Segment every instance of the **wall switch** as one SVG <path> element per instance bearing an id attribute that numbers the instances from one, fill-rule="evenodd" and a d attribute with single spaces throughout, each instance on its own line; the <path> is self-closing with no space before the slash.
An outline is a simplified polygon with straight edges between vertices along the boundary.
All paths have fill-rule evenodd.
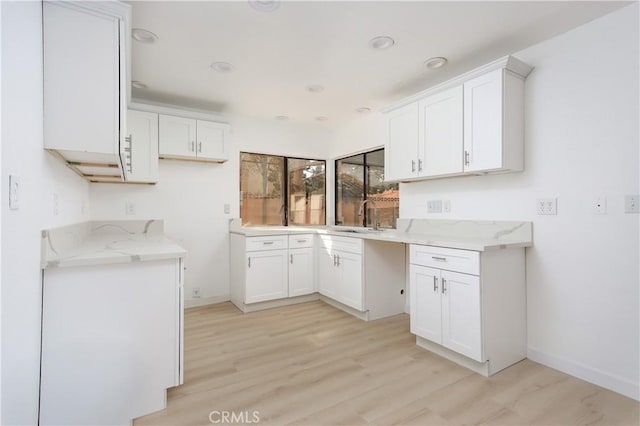
<path id="1" fill-rule="evenodd" d="M 596 215 L 597 214 L 603 215 L 607 213 L 607 202 L 606 197 L 598 197 L 594 200 L 593 205 L 593 211 Z"/>
<path id="2" fill-rule="evenodd" d="M 199 287 L 196 287 L 192 289 L 192 297 L 195 298 L 200 298 L 200 291 Z"/>
<path id="3" fill-rule="evenodd" d="M 135 203 L 130 202 L 126 202 L 125 205 L 125 214 L 128 215 L 135 215 L 136 213 Z"/>
<path id="4" fill-rule="evenodd" d="M 59 212 L 59 197 L 57 193 L 54 193 L 53 196 L 53 214 L 54 216 L 58 216 Z"/>
<path id="5" fill-rule="evenodd" d="M 9 207 L 11 210 L 15 210 L 19 209 L 20 198 L 21 186 L 20 182 L 20 178 L 14 175 L 9 175 Z"/>
<path id="6" fill-rule="evenodd" d="M 542 198 L 537 200 L 537 215 L 557 215 L 557 198 Z"/>
<path id="7" fill-rule="evenodd" d="M 449 200 L 444 200 L 443 203 L 443 211 L 446 213 L 450 213 L 451 211 L 451 201 Z"/>
<path id="8" fill-rule="evenodd" d="M 636 194 L 634 195 L 626 195 L 625 198 L 625 213 L 640 213 L 640 195 Z"/>
<path id="9" fill-rule="evenodd" d="M 428 200 L 427 203 L 427 212 L 430 213 L 442 213 L 442 200 Z"/>
<path id="10" fill-rule="evenodd" d="M 224 213 L 226 214 L 230 214 L 230 204 L 224 204 Z"/>

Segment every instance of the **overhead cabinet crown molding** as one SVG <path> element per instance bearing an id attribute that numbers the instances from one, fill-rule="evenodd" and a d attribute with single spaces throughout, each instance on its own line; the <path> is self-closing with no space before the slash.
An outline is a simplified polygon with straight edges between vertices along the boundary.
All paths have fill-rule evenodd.
<path id="1" fill-rule="evenodd" d="M 470 174 L 522 171 L 524 166 L 524 80 L 532 68 L 515 58 L 508 56 L 408 98 L 386 110 L 385 181 L 410 181 Z"/>

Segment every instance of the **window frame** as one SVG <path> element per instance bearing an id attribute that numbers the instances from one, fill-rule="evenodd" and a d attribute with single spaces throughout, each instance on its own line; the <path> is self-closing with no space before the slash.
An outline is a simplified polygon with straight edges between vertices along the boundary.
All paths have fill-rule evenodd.
<path id="1" fill-rule="evenodd" d="M 354 153 L 334 159 L 334 165 L 334 224 L 337 226 L 353 226 L 349 225 L 337 224 L 338 214 L 338 187 L 339 183 L 338 172 L 339 174 L 338 162 L 349 158 L 362 155 L 363 159 L 363 201 L 369 199 L 368 189 L 369 187 L 369 177 L 367 161 L 367 155 L 380 151 L 384 151 L 386 147 L 382 146 L 383 147 L 378 147 L 364 151 Z M 357 226 L 366 228 L 369 217 L 368 210 L 370 209 L 364 208 L 362 218 L 362 223 Z"/>
<path id="2" fill-rule="evenodd" d="M 273 157 L 278 157 L 283 159 L 283 167 L 282 171 L 283 181 L 284 217 L 284 224 L 277 225 L 259 224 L 248 226 L 262 226 L 266 227 L 273 226 L 301 227 L 306 226 L 326 226 L 327 222 L 327 160 L 323 159 L 309 158 L 256 152 L 240 151 L 239 154 L 239 172 L 240 182 L 242 182 L 242 154 L 261 155 Z M 288 159 L 321 162 L 324 164 L 325 185 L 324 194 L 324 225 L 317 225 L 305 224 L 299 225 L 295 224 L 291 225 L 289 223 L 289 172 Z M 240 214 L 240 216 L 241 222 L 244 220 Z M 242 213 L 242 209 L 240 209 L 240 213 Z M 242 226 L 245 226 L 243 222 Z"/>

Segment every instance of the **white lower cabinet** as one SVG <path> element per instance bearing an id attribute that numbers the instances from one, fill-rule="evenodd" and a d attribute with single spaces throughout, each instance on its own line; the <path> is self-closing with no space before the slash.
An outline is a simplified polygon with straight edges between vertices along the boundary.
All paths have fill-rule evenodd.
<path id="1" fill-rule="evenodd" d="M 329 236 L 321 236 L 319 271 L 319 293 L 359 311 L 364 311 L 364 286 L 363 279 L 362 240 L 356 238 Z"/>
<path id="2" fill-rule="evenodd" d="M 310 295 L 316 292 L 314 235 L 283 235 L 252 237 L 247 237 L 236 234 L 231 234 L 231 286 L 230 291 L 231 301 L 244 312 L 274 306 L 261 304 L 260 302 L 287 304 L 287 299 L 295 297 Z"/>
<path id="3" fill-rule="evenodd" d="M 417 344 L 463 364 L 485 375 L 490 375 L 526 357 L 526 306 L 524 264 L 524 249 L 520 248 L 477 252 L 418 245 L 410 245 L 410 329 L 417 337 Z"/>
<path id="4" fill-rule="evenodd" d="M 288 297 L 287 251 L 288 250 L 274 250 L 247 252 L 246 256 L 247 260 L 246 287 L 245 303 L 252 303 Z"/>

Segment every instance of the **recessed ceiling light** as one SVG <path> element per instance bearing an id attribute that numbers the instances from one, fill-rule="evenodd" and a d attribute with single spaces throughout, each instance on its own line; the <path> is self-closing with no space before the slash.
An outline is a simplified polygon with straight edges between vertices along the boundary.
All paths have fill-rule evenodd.
<path id="1" fill-rule="evenodd" d="M 315 118 L 318 121 L 323 122 L 328 121 L 328 117 L 324 116 L 319 116 Z"/>
<path id="2" fill-rule="evenodd" d="M 383 50 L 392 47 L 395 43 L 394 39 L 388 36 L 379 36 L 374 38 L 369 41 L 369 46 L 374 49 L 377 50 Z"/>
<path id="3" fill-rule="evenodd" d="M 278 116 L 276 116 L 275 119 L 280 121 L 284 121 L 289 120 L 289 117 L 288 116 L 280 115 Z"/>
<path id="4" fill-rule="evenodd" d="M 259 11 L 266 12 L 270 12 L 275 10 L 279 8 L 280 2 L 279 0 L 249 0 L 249 4 L 255 9 Z"/>
<path id="5" fill-rule="evenodd" d="M 155 34 L 147 30 L 140 28 L 133 28 L 132 31 L 132 38 L 140 42 L 150 44 L 154 43 L 159 40 L 159 37 Z"/>
<path id="6" fill-rule="evenodd" d="M 306 87 L 309 92 L 315 93 L 319 93 L 324 91 L 324 87 L 321 85 L 311 85 Z"/>
<path id="7" fill-rule="evenodd" d="M 215 62 L 211 64 L 211 68 L 215 70 L 216 71 L 223 73 L 228 73 L 234 70 L 234 66 L 232 64 L 225 62 Z"/>
<path id="8" fill-rule="evenodd" d="M 148 86 L 145 84 L 139 81 L 134 80 L 130 83 L 133 88 L 142 89 L 147 89 Z"/>
<path id="9" fill-rule="evenodd" d="M 425 66 L 430 69 L 437 69 L 447 64 L 448 60 L 444 57 L 432 57 L 425 61 Z"/>
<path id="10" fill-rule="evenodd" d="M 359 113 L 369 113 L 371 112 L 371 108 L 367 107 L 361 107 L 356 109 L 356 111 Z"/>

